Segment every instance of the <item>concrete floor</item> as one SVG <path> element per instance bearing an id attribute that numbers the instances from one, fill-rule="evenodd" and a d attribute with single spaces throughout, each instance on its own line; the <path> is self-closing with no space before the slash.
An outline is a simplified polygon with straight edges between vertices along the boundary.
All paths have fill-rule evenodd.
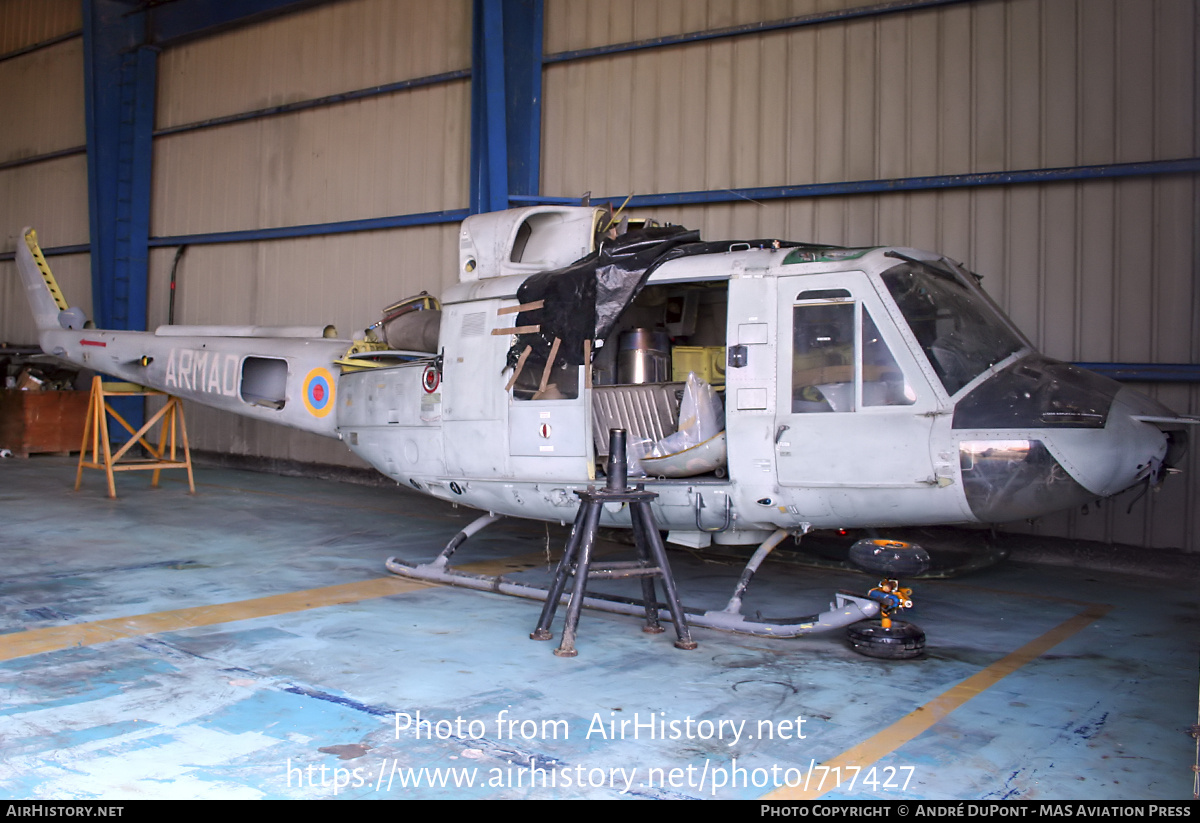
<path id="1" fill-rule="evenodd" d="M 176 471 L 155 491 L 145 475 L 118 478 L 119 500 L 105 498 L 102 474 L 89 471 L 82 491 L 73 494 L 74 459 L 0 460 L 0 539 L 6 570 L 0 581 L 0 795 L 9 798 L 675 798 L 1184 799 L 1192 796 L 1198 669 L 1196 578 L 1173 581 L 1012 562 L 955 580 L 917 582 L 914 619 L 929 633 L 928 654 L 917 661 L 880 662 L 854 654 L 839 635 L 787 641 L 758 639 L 696 629 L 697 651 L 673 649 L 673 633 L 644 635 L 635 619 L 585 611 L 576 659 L 559 659 L 550 644 L 528 640 L 540 608 L 535 602 L 400 580 L 382 570 L 387 555 L 426 560 L 475 515 L 405 491 L 217 469 L 199 469 L 193 498 Z M 865 591 L 874 582 L 861 574 L 768 564 L 750 589 L 745 611 L 778 616 L 819 611 L 839 587 Z M 565 529 L 505 520 L 471 540 L 454 559 L 459 563 L 509 567 L 523 577 L 546 579 L 547 548 L 561 548 Z M 739 568 L 673 551 L 673 565 L 688 604 L 718 609 L 728 597 Z"/>

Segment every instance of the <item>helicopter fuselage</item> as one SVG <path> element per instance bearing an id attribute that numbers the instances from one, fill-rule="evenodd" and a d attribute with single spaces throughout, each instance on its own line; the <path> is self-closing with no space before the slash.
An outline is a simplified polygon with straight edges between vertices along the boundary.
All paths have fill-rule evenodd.
<path id="1" fill-rule="evenodd" d="M 473 217 L 463 226 L 461 281 L 444 292 L 437 350 L 392 352 L 357 370 L 339 365 L 352 341 L 322 338 L 319 331 L 166 326 L 153 333 L 67 328 L 39 294 L 19 253 L 44 350 L 75 363 L 207 405 L 341 439 L 353 452 L 396 482 L 445 500 L 498 514 L 566 523 L 574 519 L 580 492 L 602 475 L 609 428 L 623 427 L 647 459 L 629 480 L 657 493 L 654 518 L 677 544 L 757 543 L 773 531 L 1011 521 L 1038 516 L 1116 494 L 1140 482 L 1157 482 L 1182 449 L 1184 420 L 1150 398 L 1102 377 L 1040 355 L 991 302 L 973 275 L 939 255 L 908 249 L 729 244 L 728 249 L 669 260 L 657 266 L 584 365 L 529 369 L 520 381 L 511 363 L 520 288 L 533 272 L 562 266 L 587 252 L 594 231 L 592 210 L 540 207 Z M 717 389 L 724 415 L 720 436 L 692 445 L 697 461 L 680 452 L 655 461 L 655 444 L 676 431 L 689 367 Z M 613 506 L 601 525 L 628 527 L 628 511 Z M 636 348 L 649 331 L 668 342 L 654 352 Z M 566 242 L 555 245 L 548 215 L 563 221 Z M 671 365 L 646 375 L 647 357 Z M 524 260 L 516 251 L 525 228 Z"/>

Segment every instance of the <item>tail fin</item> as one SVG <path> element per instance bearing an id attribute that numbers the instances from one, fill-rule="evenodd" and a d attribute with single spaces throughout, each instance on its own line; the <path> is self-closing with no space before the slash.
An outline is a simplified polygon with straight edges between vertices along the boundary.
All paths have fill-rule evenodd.
<path id="1" fill-rule="evenodd" d="M 25 287 L 30 307 L 39 330 L 64 328 L 73 329 L 83 328 L 86 318 L 81 309 L 69 307 L 38 245 L 35 231 L 27 226 L 22 232 L 22 241 L 17 244 L 16 258 L 19 272 Z"/>

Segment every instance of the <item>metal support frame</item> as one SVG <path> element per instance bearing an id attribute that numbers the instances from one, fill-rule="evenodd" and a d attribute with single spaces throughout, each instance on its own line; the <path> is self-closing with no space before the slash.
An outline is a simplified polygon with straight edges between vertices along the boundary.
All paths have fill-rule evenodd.
<path id="1" fill-rule="evenodd" d="M 157 48 L 257 20 L 317 5 L 316 0 L 250 0 L 234 5 L 206 0 L 184 0 L 152 7 L 132 0 L 84 0 L 85 87 L 89 168 L 89 206 L 95 319 L 102 328 L 145 329 L 149 248 L 181 244 L 237 242 L 360 231 L 459 221 L 467 210 L 413 214 L 326 224 L 216 233 L 200 236 L 149 238 L 149 211 Z M 475 0 L 472 111 L 472 163 L 471 212 L 508 208 L 510 194 L 534 195 L 539 189 L 543 0 Z M 340 102 L 465 77 L 466 72 L 451 72 L 444 75 L 255 112 L 178 129 L 187 130 Z M 74 150 L 14 162 L 14 166 L 51 159 Z"/>

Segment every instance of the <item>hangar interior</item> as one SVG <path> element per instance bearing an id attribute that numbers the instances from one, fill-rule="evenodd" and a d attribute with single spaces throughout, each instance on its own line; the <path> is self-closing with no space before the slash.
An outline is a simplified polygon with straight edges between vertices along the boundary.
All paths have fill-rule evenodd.
<path id="1" fill-rule="evenodd" d="M 613 0 L 604 4 L 552 0 L 252 0 L 0 0 L 0 97 L 13 125 L 0 131 L 0 341 L 25 351 L 38 341 L 14 261 L 23 226 L 33 226 L 64 293 L 103 329 L 152 329 L 163 324 L 326 325 L 360 330 L 396 299 L 457 283 L 458 226 L 467 215 L 542 203 L 607 202 L 699 230 L 706 239 L 769 237 L 845 246 L 934 248 L 982 274 L 985 289 L 1044 354 L 1112 375 L 1181 413 L 1200 414 L 1199 243 L 1200 18 L 1190 0 Z M 0 583 L 6 731 L 0 730 L 0 792 L 12 797 L 448 797 L 620 797 L 616 770 L 640 769 L 637 797 L 1183 798 L 1193 791 L 1197 677 L 1195 585 L 1200 536 L 1195 436 L 1182 472 L 1155 491 L 1005 527 L 995 539 L 1020 560 L 1056 558 L 1067 567 L 1011 563 L 952 580 L 919 581 L 915 617 L 930 634 L 924 659 L 883 663 L 855 656 L 838 637 L 763 641 L 698 630 L 699 652 L 679 652 L 626 619 L 585 613 L 578 660 L 563 661 L 527 638 L 537 607 L 492 595 L 415 585 L 383 575 L 388 554 L 431 557 L 474 516 L 388 485 L 346 485 L 244 470 L 362 478 L 370 469 L 339 443 L 186 403 L 190 445 L 207 460 L 192 498 L 176 479 L 122 478 L 119 499 L 107 500 L 94 479 L 72 495 L 75 459 L 48 456 L 0 461 L 6 576 Z M 565 530 L 514 521 L 469 543 L 480 566 L 542 576 Z M 756 609 L 793 612 L 837 589 L 870 586 L 861 574 L 770 565 L 755 583 Z M 650 738 L 591 727 L 629 716 L 744 722 L 772 736 Z M 891 770 L 889 786 L 769 786 L 773 766 L 811 778 L 815 766 Z M 501 774 L 494 785 L 396 787 L 400 770 L 467 766 Z M 737 566 L 679 554 L 680 585 L 712 601 Z M 467 721 L 445 737 L 396 727 L 419 710 L 427 719 Z M 697 785 L 689 771 L 741 765 L 745 782 Z"/>

